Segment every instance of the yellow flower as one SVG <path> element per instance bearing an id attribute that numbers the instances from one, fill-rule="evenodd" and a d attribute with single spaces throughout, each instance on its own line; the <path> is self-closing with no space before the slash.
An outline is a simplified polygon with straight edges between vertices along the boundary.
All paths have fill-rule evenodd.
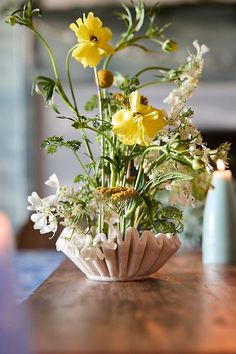
<path id="1" fill-rule="evenodd" d="M 147 146 L 151 144 L 152 140 L 156 137 L 158 131 L 160 131 L 167 123 L 164 118 L 164 112 L 151 106 L 142 104 L 141 101 L 141 95 L 136 91 L 132 92 L 129 98 L 130 105 L 130 109 L 123 109 L 115 113 L 112 118 L 112 122 L 113 126 L 112 130 L 114 134 L 118 135 L 120 141 L 126 145 L 131 145 L 138 144 L 143 146 Z"/>
<path id="2" fill-rule="evenodd" d="M 110 29 L 106 27 L 102 27 L 102 22 L 98 17 L 94 17 L 94 13 L 90 12 L 87 17 L 84 15 L 82 20 L 81 18 L 77 19 L 76 24 L 74 23 L 70 24 L 70 29 L 74 31 L 76 36 L 79 43 L 75 49 L 73 50 L 72 55 L 77 61 L 81 62 L 84 67 L 96 67 L 99 63 L 103 57 L 109 55 L 113 53 L 113 48 L 108 42 L 112 37 L 112 33 Z"/>

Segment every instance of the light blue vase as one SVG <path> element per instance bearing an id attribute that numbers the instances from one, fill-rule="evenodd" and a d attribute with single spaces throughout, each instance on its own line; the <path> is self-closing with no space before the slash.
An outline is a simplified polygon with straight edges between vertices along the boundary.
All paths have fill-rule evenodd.
<path id="1" fill-rule="evenodd" d="M 213 175 L 212 183 L 213 187 L 208 191 L 204 213 L 203 226 L 203 242 L 202 246 L 203 256 L 203 263 L 228 264 L 236 264 L 236 200 L 233 186 L 233 182 L 230 171 L 216 171 Z"/>

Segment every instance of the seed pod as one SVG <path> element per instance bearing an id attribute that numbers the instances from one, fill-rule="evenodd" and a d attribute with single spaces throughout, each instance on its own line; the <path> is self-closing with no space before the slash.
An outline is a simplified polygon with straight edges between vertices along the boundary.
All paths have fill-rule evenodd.
<path id="1" fill-rule="evenodd" d="M 103 69 L 98 71 L 98 76 L 99 86 L 102 88 L 107 88 L 111 86 L 112 86 L 114 78 L 114 77 L 112 72 L 108 70 L 103 70 Z"/>
<path id="2" fill-rule="evenodd" d="M 162 50 L 166 52 L 174 52 L 178 49 L 178 45 L 175 41 L 168 39 L 162 44 Z"/>

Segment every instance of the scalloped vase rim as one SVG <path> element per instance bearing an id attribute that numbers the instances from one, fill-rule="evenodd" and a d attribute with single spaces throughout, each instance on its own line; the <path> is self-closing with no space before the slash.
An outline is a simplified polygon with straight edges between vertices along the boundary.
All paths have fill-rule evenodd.
<path id="1" fill-rule="evenodd" d="M 79 249 L 75 254 L 70 247 L 70 241 L 67 241 L 64 247 L 59 249 L 85 274 L 88 279 L 99 281 L 131 281 L 147 279 L 147 278 L 160 269 L 179 248 L 181 244 L 177 234 L 167 234 L 161 233 L 155 234 L 148 230 L 144 230 L 140 235 L 137 229 L 133 227 L 128 227 L 123 240 L 120 232 L 116 232 L 115 238 L 114 236 L 112 241 L 117 241 L 117 245 L 116 249 L 109 249 L 105 247 L 100 247 L 104 255 L 104 259 L 86 260 L 81 256 Z M 64 229 L 58 239 L 57 244 L 58 246 L 60 238 L 63 236 Z M 135 235 L 138 237 L 131 237 Z"/>

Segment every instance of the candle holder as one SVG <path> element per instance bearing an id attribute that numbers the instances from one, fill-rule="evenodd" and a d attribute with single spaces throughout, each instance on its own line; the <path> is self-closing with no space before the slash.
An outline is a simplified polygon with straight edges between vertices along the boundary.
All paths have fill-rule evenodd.
<path id="1" fill-rule="evenodd" d="M 220 264 L 236 264 L 236 201 L 233 183 L 232 174 L 230 170 L 225 170 L 224 164 L 222 160 L 217 160 L 217 166 L 218 170 L 213 173 L 212 182 L 212 187 L 208 193 L 204 212 L 203 225 L 203 243 L 202 247 L 203 255 L 203 263 L 207 264 L 211 263 Z"/>

